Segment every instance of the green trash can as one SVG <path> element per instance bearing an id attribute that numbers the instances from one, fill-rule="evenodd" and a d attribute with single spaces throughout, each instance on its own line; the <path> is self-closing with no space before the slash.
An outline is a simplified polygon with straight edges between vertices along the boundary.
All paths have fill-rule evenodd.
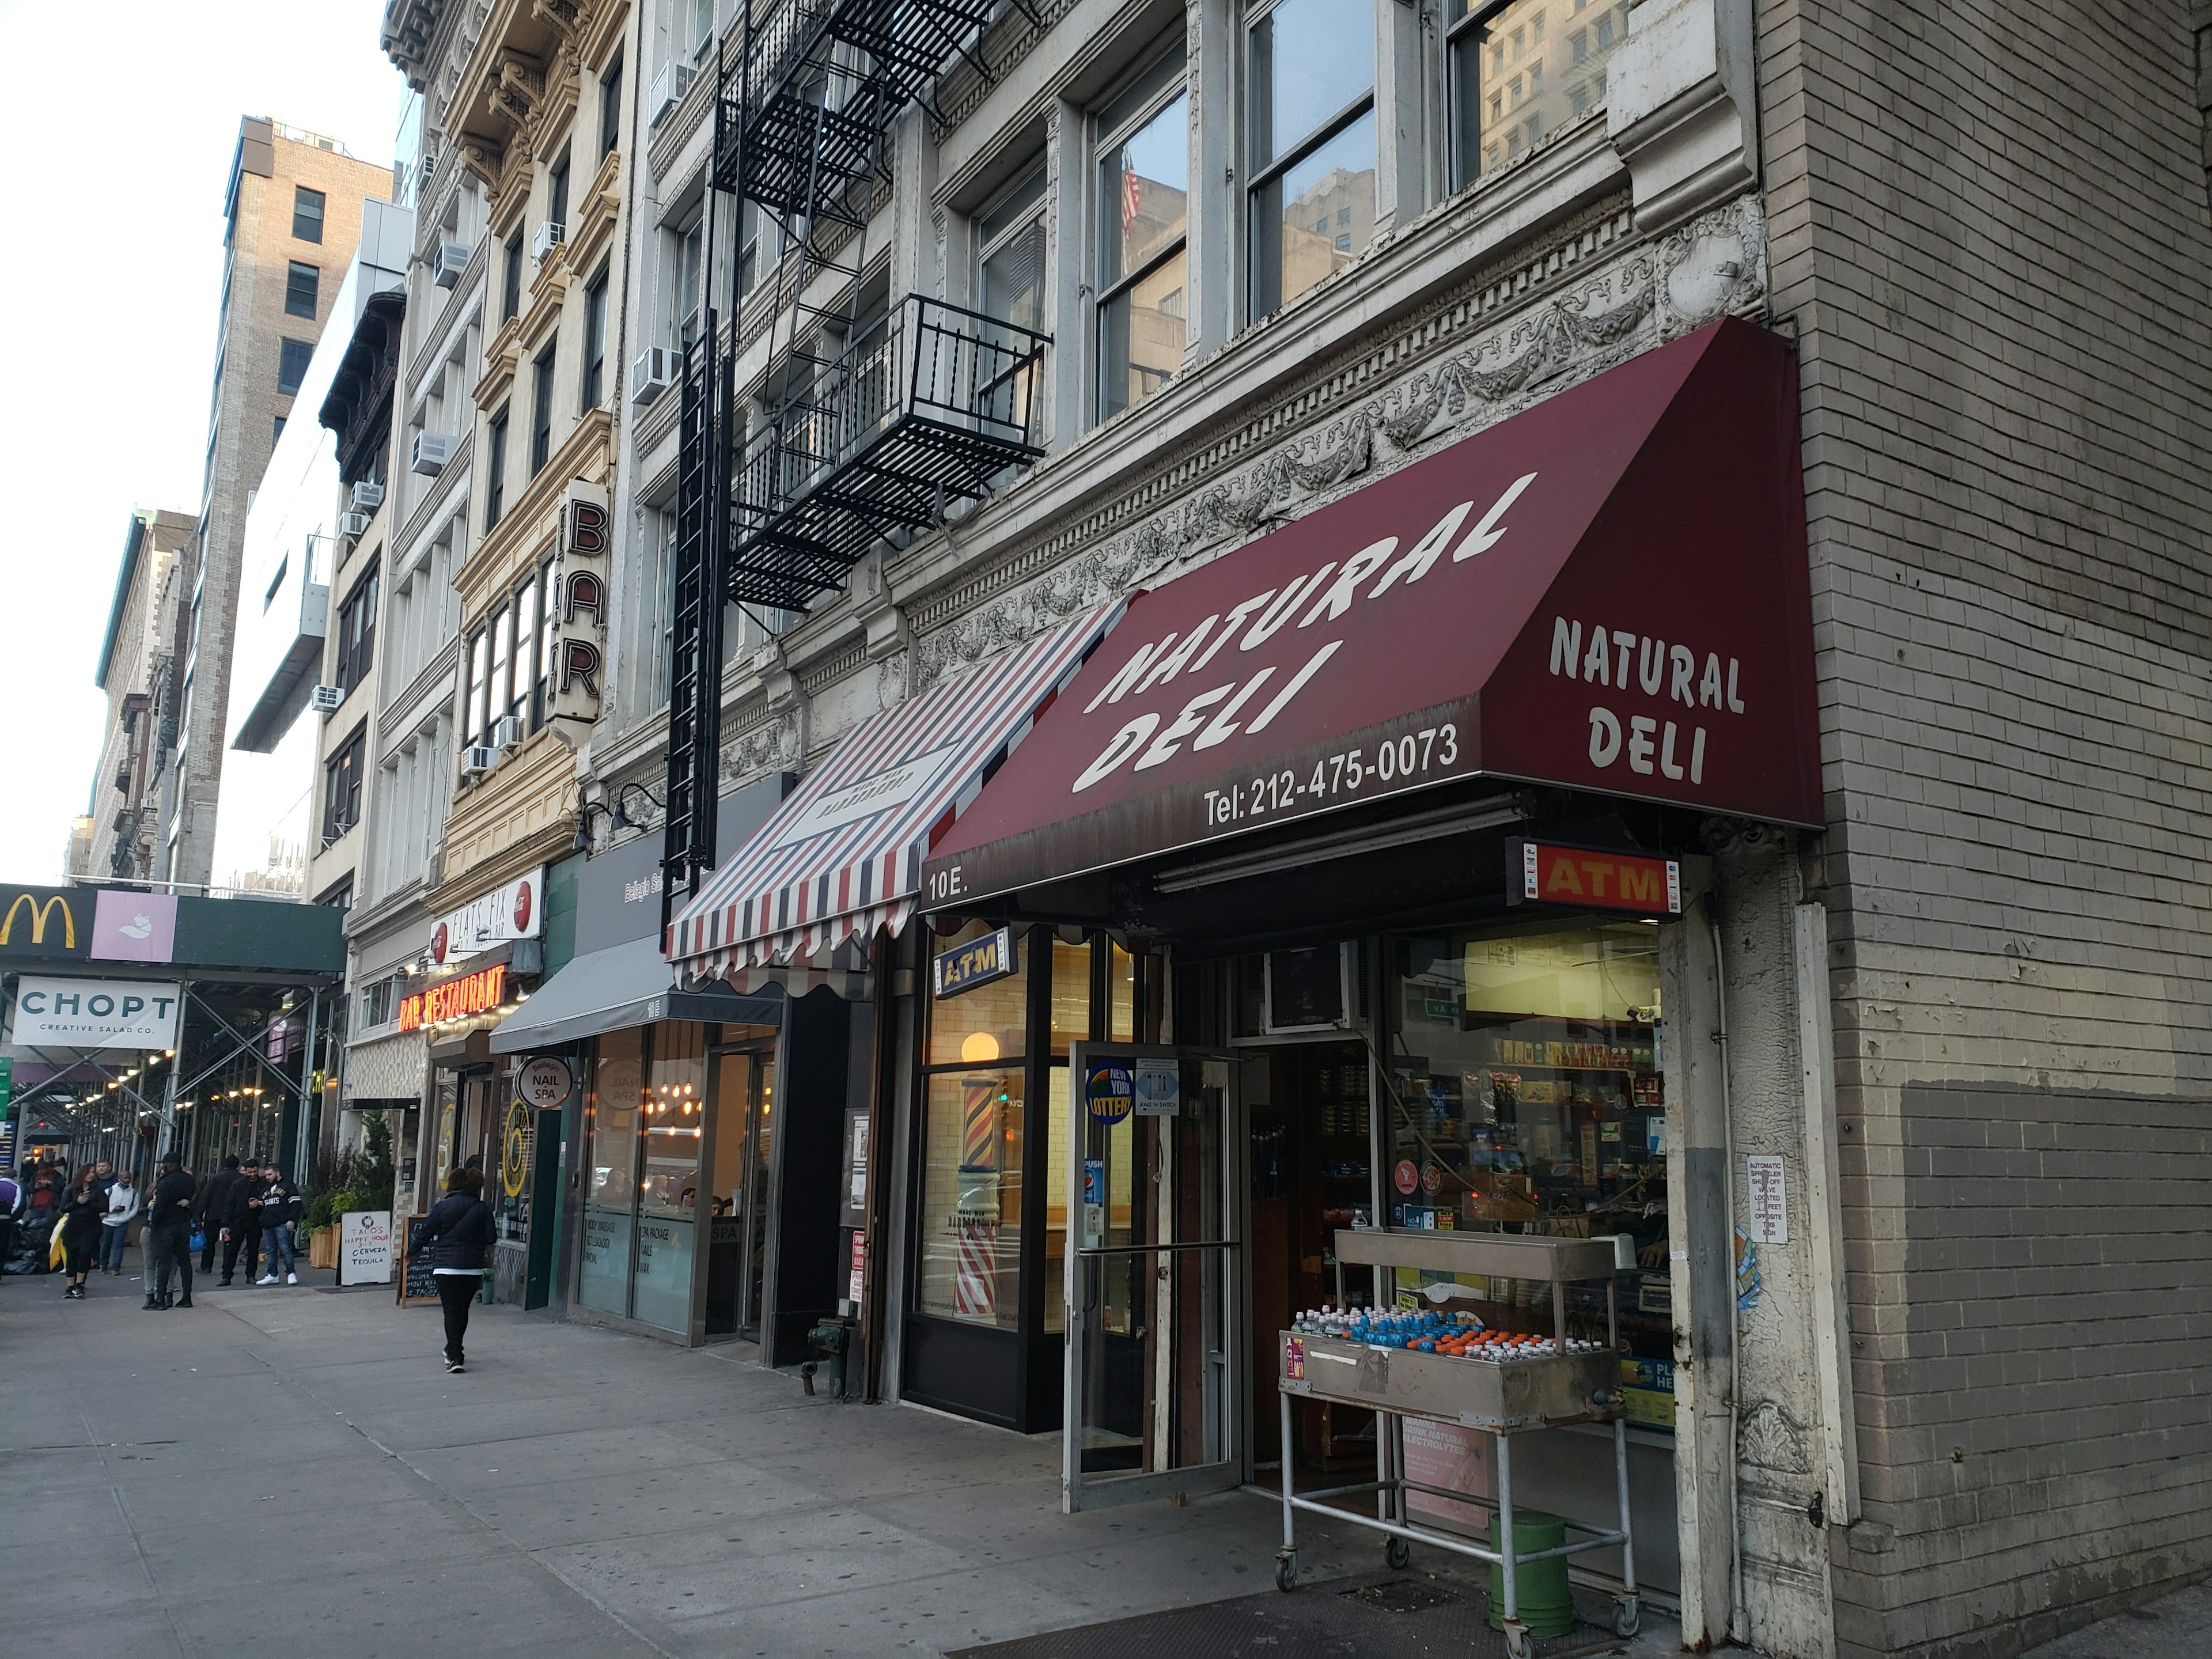
<path id="1" fill-rule="evenodd" d="M 1550 1637 L 1568 1633 L 1576 1620 L 1568 1578 L 1566 1557 L 1559 1556 L 1537 1561 L 1521 1561 L 1516 1565 L 1516 1582 L 1518 1617 L 1532 1636 Z M 1565 1524 L 1560 1516 L 1540 1511 L 1516 1509 L 1515 1516 L 1516 1554 L 1520 1555 L 1559 1547 L 1565 1543 Z M 1503 1630 L 1505 1604 L 1503 1563 L 1492 1565 L 1488 1623 L 1493 1630 Z M 1502 1549 L 1500 1516 L 1492 1514 L 1487 1540 L 1492 1549 Z"/>

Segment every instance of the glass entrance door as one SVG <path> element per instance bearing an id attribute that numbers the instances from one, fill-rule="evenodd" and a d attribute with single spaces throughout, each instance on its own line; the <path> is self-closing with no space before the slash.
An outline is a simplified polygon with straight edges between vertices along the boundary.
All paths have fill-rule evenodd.
<path id="1" fill-rule="evenodd" d="M 757 1340 L 762 1310 L 773 1133 L 774 1061 L 772 1048 L 750 1048 L 715 1053 L 709 1148 L 711 1207 L 704 1332 L 709 1337 L 739 1334 Z"/>
<path id="2" fill-rule="evenodd" d="M 1074 1044 L 1068 1088 L 1070 1232 L 1065 1279 L 1066 1352 L 1062 1508 L 1066 1510 L 1233 1487 L 1243 1479 L 1242 1217 L 1243 1144 L 1231 1057 L 1223 1053 L 1121 1043 Z"/>

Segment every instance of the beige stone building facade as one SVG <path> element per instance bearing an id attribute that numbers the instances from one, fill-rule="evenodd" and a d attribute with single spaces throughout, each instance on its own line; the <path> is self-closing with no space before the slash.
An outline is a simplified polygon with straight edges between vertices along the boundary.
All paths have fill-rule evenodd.
<path id="1" fill-rule="evenodd" d="M 142 508 L 131 514 L 94 680 L 108 700 L 103 732 L 82 833 L 73 833 L 64 869 L 67 880 L 157 880 L 157 855 L 166 805 L 178 789 L 177 741 L 189 620 L 187 574 L 196 523 L 192 514 Z"/>
<path id="2" fill-rule="evenodd" d="M 363 199 L 390 199 L 392 171 L 346 155 L 335 141 L 250 117 L 243 121 L 224 201 L 226 258 L 200 513 L 195 540 L 178 733 L 179 786 L 167 805 L 155 863 L 155 878 L 192 891 L 210 882 L 229 690 L 231 650 L 248 499 L 260 480 L 346 270 L 355 255 Z"/>

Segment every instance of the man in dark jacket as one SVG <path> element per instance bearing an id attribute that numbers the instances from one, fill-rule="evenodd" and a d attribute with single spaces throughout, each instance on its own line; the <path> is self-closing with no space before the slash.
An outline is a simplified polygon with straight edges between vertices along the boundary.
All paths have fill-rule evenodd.
<path id="1" fill-rule="evenodd" d="M 231 1187 L 239 1181 L 240 1160 L 236 1153 L 224 1156 L 220 1168 L 200 1186 L 195 1196 L 190 1222 L 204 1230 L 204 1240 L 199 1267 L 202 1273 L 212 1273 L 225 1207 Z"/>
<path id="2" fill-rule="evenodd" d="M 246 1158 L 238 1177 L 226 1191 L 222 1215 L 222 1270 L 218 1287 L 230 1286 L 237 1263 L 243 1253 L 249 1284 L 255 1275 L 259 1255 L 259 1198 L 263 1185 L 258 1159 L 250 1156 Z"/>
<path id="3" fill-rule="evenodd" d="M 188 1236 L 197 1209 L 194 1178 L 182 1170 L 179 1155 L 173 1151 L 163 1157 L 150 1201 L 147 1205 L 145 1226 L 151 1266 L 145 1309 L 172 1307 L 169 1287 L 173 1268 L 180 1280 L 181 1298 L 173 1305 L 182 1308 L 191 1307 L 192 1267 Z"/>

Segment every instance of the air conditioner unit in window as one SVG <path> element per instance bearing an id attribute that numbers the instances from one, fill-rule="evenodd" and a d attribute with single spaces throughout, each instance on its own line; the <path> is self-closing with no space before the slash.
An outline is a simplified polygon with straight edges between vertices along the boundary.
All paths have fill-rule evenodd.
<path id="1" fill-rule="evenodd" d="M 455 287 L 469 264 L 472 251 L 467 245 L 457 242 L 440 242 L 431 261 L 434 283 L 439 288 L 450 289 Z"/>
<path id="2" fill-rule="evenodd" d="M 366 534 L 368 526 L 370 515 L 362 512 L 349 512 L 340 514 L 340 531 L 342 535 L 350 538 L 357 539 Z"/>
<path id="3" fill-rule="evenodd" d="M 565 240 L 565 226 L 550 221 L 539 226 L 532 239 L 532 255 L 534 261 L 542 262 L 548 257 L 552 250 Z"/>
<path id="4" fill-rule="evenodd" d="M 498 750 L 488 746 L 477 745 L 465 748 L 461 752 L 461 771 L 464 777 L 482 776 L 494 770 L 498 762 Z"/>
<path id="5" fill-rule="evenodd" d="M 672 62 L 663 69 L 653 82 L 648 95 L 647 117 L 648 128 L 657 125 L 667 112 L 682 101 L 691 84 L 696 71 L 691 65 Z"/>
<path id="6" fill-rule="evenodd" d="M 503 751 L 518 744 L 524 736 L 523 723 L 519 716 L 507 716 L 493 723 L 490 733 L 491 746 L 495 751 Z"/>
<path id="7" fill-rule="evenodd" d="M 373 513 L 382 505 L 385 495 L 385 487 L 381 483 L 372 480 L 360 480 L 351 486 L 351 504 L 356 510 L 365 513 Z"/>
<path id="8" fill-rule="evenodd" d="M 630 392 L 632 403 L 641 407 L 652 404 L 674 382 L 678 370 L 678 353 L 667 348 L 650 347 L 641 351 L 634 362 Z"/>
<path id="9" fill-rule="evenodd" d="M 319 714 L 336 712 L 342 707 L 345 697 L 344 690 L 340 687 L 318 684 L 311 690 L 311 709 Z"/>
<path id="10" fill-rule="evenodd" d="M 452 459 L 459 441 L 455 434 L 423 431 L 414 434 L 410 449 L 410 471 L 416 474 L 428 477 L 437 477 Z"/>

